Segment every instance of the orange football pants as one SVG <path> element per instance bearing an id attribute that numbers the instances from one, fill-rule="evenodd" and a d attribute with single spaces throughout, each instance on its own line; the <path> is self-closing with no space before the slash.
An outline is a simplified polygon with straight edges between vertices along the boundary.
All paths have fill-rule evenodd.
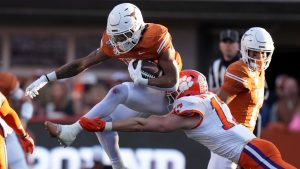
<path id="1" fill-rule="evenodd" d="M 242 168 L 247 169 L 295 169 L 297 168 L 288 163 L 283 160 L 279 151 L 275 145 L 273 143 L 263 139 L 255 138 L 246 145 L 245 146 L 242 152 L 239 160 L 239 164 Z"/>
<path id="2" fill-rule="evenodd" d="M 0 169 L 6 169 L 7 167 L 6 161 L 7 163 L 6 156 L 7 158 L 6 154 L 5 139 L 2 127 L 0 125 Z"/>

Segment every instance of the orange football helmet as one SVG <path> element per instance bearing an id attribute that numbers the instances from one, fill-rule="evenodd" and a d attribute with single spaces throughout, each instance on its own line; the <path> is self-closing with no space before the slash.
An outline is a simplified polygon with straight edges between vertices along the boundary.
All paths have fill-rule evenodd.
<path id="1" fill-rule="evenodd" d="M 197 71 L 193 70 L 184 70 L 180 72 L 180 79 L 179 86 L 177 91 L 178 95 L 177 95 L 176 99 L 186 96 L 195 95 L 199 95 L 207 92 L 208 90 L 208 85 L 205 76 L 201 73 Z"/>

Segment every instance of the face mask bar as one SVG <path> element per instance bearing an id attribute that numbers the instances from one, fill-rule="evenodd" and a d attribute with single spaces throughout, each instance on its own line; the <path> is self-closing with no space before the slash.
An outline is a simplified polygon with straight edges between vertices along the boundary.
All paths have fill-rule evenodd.
<path id="1" fill-rule="evenodd" d="M 109 40 L 114 49 L 114 53 L 117 55 L 123 54 L 128 52 L 138 43 L 141 33 L 144 28 L 144 25 L 141 25 L 137 31 L 134 31 L 134 28 L 131 29 L 125 32 L 114 34 L 109 35 Z"/>
<path id="2" fill-rule="evenodd" d="M 263 51 L 254 49 L 250 48 L 252 49 L 246 49 L 246 55 L 247 63 L 251 71 L 255 71 L 261 69 L 266 70 L 268 68 L 271 61 L 272 56 L 273 52 L 267 51 Z M 255 59 L 249 56 L 249 50 L 261 52 L 266 52 L 266 54 L 264 58 L 263 59 L 263 63 L 261 64 L 261 60 L 257 59 Z M 261 66 L 259 66 L 260 64 Z"/>

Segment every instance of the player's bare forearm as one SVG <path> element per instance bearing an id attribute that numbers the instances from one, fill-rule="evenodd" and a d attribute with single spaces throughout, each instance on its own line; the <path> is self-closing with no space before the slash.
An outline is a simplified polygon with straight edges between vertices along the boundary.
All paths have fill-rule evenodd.
<path id="1" fill-rule="evenodd" d="M 162 69 L 164 73 L 161 77 L 150 79 L 149 80 L 148 84 L 151 86 L 156 86 L 162 88 L 170 88 L 176 85 L 177 81 L 179 77 L 179 72 L 177 64 L 174 58 L 175 52 L 170 49 L 169 49 L 161 56 L 159 60 L 159 64 Z"/>
<path id="2" fill-rule="evenodd" d="M 83 58 L 75 60 L 62 66 L 55 71 L 56 73 L 57 79 L 60 79 L 72 77 L 80 73 L 90 67 L 96 64 L 103 62 L 103 61 L 108 59 L 108 57 L 103 54 L 97 49 L 92 52 L 87 56 Z"/>
<path id="3" fill-rule="evenodd" d="M 164 124 L 164 117 L 162 116 L 157 116 L 153 115 L 146 119 L 147 118 L 138 118 L 140 117 L 130 118 L 125 120 L 115 121 L 112 122 L 112 130 L 116 131 L 133 132 L 170 132 L 174 130 L 170 128 Z"/>

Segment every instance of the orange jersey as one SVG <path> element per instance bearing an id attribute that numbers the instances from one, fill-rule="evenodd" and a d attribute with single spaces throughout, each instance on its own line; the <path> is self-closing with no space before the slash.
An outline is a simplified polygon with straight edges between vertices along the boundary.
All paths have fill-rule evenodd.
<path id="1" fill-rule="evenodd" d="M 252 131 L 253 131 L 255 126 L 258 114 L 264 100 L 264 90 L 265 76 L 264 71 L 260 72 L 256 71 L 257 72 L 252 72 L 245 63 L 241 60 L 240 60 L 233 63 L 228 67 L 224 76 L 224 82 L 221 88 L 225 91 L 230 95 L 237 95 L 228 105 L 230 109 L 232 114 L 236 120 L 244 125 Z"/>
<path id="2" fill-rule="evenodd" d="M 11 93 L 11 92 L 15 90 L 18 84 L 18 81 L 16 76 L 12 74 L 5 72 L 0 72 L 0 93 L 1 91 L 3 95 L 9 100 L 9 96 Z"/>
<path id="3" fill-rule="evenodd" d="M 138 59 L 140 60 L 149 59 L 154 61 L 157 62 L 159 58 L 167 49 L 172 48 L 173 48 L 171 35 L 169 33 L 167 28 L 161 25 L 157 24 L 148 23 L 144 31 L 140 40 L 136 46 L 128 52 L 123 54 L 117 55 L 115 55 L 113 51 L 113 47 L 110 45 L 109 38 L 106 32 L 104 32 L 102 37 L 101 42 L 100 50 L 105 54 L 110 57 L 121 59 L 123 61 L 127 64 L 133 59 Z M 179 70 L 183 69 L 182 68 L 182 63 L 180 54 L 176 51 L 175 50 L 175 55 L 174 57 L 177 62 Z"/>

